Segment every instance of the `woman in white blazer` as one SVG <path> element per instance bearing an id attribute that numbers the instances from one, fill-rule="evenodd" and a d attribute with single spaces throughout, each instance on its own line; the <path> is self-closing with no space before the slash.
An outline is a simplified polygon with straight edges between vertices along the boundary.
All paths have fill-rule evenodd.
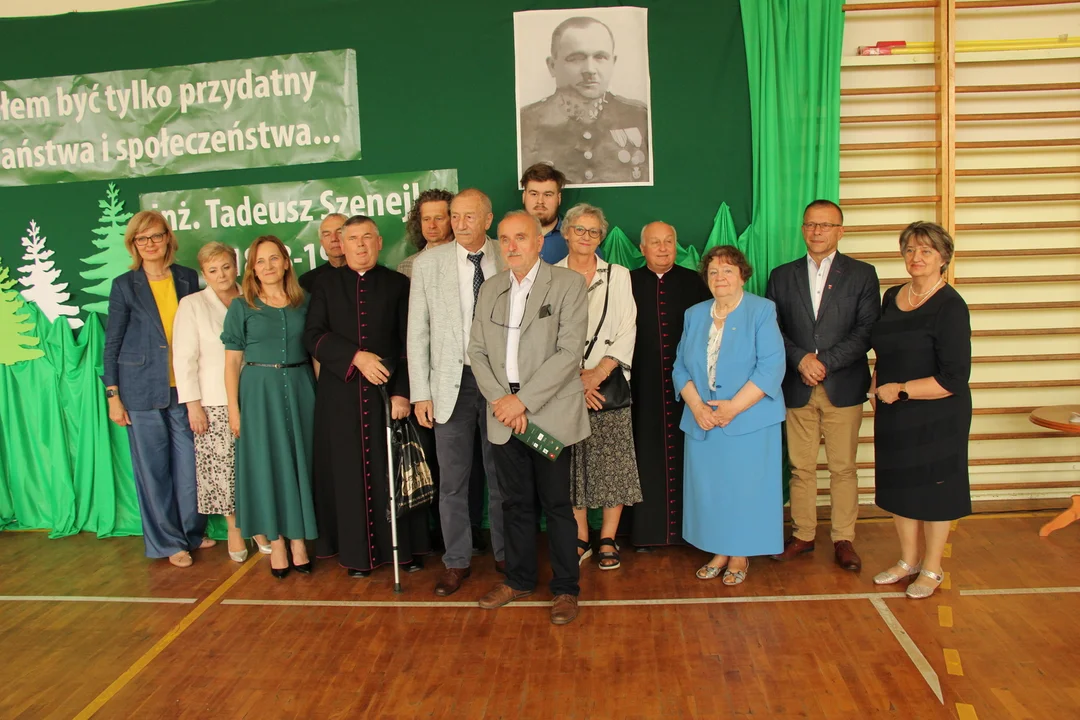
<path id="1" fill-rule="evenodd" d="M 588 289 L 589 321 L 581 372 L 592 435 L 571 447 L 571 495 L 578 527 L 579 564 L 592 555 L 588 539 L 587 508 L 604 508 L 598 550 L 600 570 L 613 570 L 620 567 L 619 547 L 614 540 L 624 506 L 642 502 L 642 496 L 633 440 L 630 405 L 616 409 L 603 409 L 614 397 L 604 398 L 601 385 L 613 373 L 622 373 L 628 387 L 636 334 L 636 304 L 632 293 L 629 269 L 609 263 L 597 256 L 596 251 L 609 230 L 602 209 L 586 204 L 577 204 L 566 213 L 560 227 L 570 254 L 557 264 L 583 274 Z"/>
<path id="2" fill-rule="evenodd" d="M 228 524 L 228 549 L 231 560 L 242 562 L 247 558 L 247 551 L 240 531 L 235 524 L 235 487 L 234 456 L 235 440 L 228 423 L 228 403 L 224 381 L 225 349 L 220 337 L 228 306 L 239 294 L 236 257 L 232 248 L 219 242 L 211 242 L 201 248 L 197 257 L 207 288 L 181 299 L 176 313 L 173 328 L 173 364 L 179 403 L 186 403 L 190 426 L 195 436 L 196 478 L 199 513 L 224 515 Z M 265 538 L 255 538 L 262 553 L 271 551 Z"/>

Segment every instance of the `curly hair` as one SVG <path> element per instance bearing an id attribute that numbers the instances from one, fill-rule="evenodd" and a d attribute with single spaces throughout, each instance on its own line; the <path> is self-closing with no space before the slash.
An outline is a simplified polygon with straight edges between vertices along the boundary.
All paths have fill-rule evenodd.
<path id="1" fill-rule="evenodd" d="M 406 229 L 408 240 L 420 251 L 426 246 L 427 242 L 423 235 L 421 225 L 421 209 L 423 204 L 429 202 L 446 202 L 448 212 L 454 196 L 453 192 L 443 189 L 428 189 L 415 198 L 406 221 Z"/>
<path id="2" fill-rule="evenodd" d="M 753 274 L 753 270 L 744 254 L 736 246 L 714 246 L 702 256 L 699 273 L 708 286 L 708 271 L 710 264 L 717 259 L 721 264 L 728 264 L 738 269 L 743 282 L 748 281 Z"/>

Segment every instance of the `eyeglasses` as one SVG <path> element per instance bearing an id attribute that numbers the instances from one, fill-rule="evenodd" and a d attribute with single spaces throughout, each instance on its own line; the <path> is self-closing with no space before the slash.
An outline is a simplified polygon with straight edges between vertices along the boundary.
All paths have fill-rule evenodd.
<path id="1" fill-rule="evenodd" d="M 156 244 L 162 243 L 167 236 L 167 233 L 156 233 L 146 236 L 138 236 L 134 238 L 135 244 L 141 247 L 146 245 L 149 242 Z"/>
<path id="2" fill-rule="evenodd" d="M 583 236 L 587 233 L 591 239 L 600 239 L 602 232 L 600 229 L 590 229 L 579 225 L 571 226 L 571 228 L 577 236 Z"/>
<path id="3" fill-rule="evenodd" d="M 820 229 L 826 231 L 843 226 L 841 224 L 829 223 L 818 223 L 810 222 L 801 224 L 802 229 L 809 232 L 814 232 Z"/>

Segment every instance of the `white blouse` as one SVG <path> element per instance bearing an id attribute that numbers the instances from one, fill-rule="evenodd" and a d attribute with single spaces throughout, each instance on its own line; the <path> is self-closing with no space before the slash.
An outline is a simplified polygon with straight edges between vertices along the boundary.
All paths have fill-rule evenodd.
<path id="1" fill-rule="evenodd" d="M 629 380 L 636 337 L 636 323 L 637 309 L 632 290 L 629 270 L 621 265 L 610 264 L 597 256 L 597 268 L 587 294 L 589 310 L 588 330 L 582 350 L 583 354 L 597 329 L 603 310 L 605 294 L 609 280 L 610 286 L 607 315 L 599 331 L 596 345 L 584 365 L 584 369 L 594 369 L 604 357 L 611 357 L 619 363 L 627 380 Z M 556 263 L 557 267 L 568 267 L 568 257 Z"/>
<path id="2" fill-rule="evenodd" d="M 173 364 L 179 403 L 200 400 L 203 407 L 224 406 L 228 404 L 224 381 L 225 349 L 220 338 L 227 309 L 213 289 L 209 287 L 180 299 L 174 321 L 173 332 Z"/>

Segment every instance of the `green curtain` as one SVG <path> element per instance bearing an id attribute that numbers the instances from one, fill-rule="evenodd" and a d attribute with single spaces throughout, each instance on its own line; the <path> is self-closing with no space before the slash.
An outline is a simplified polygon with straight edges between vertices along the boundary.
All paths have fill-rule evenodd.
<path id="1" fill-rule="evenodd" d="M 22 307 L 35 327 L 44 358 L 0 367 L 0 529 L 50 529 L 50 537 L 61 537 L 84 531 L 93 532 L 102 537 L 142 534 L 126 432 L 109 422 L 100 380 L 104 332 L 98 316 L 91 314 L 76 340 L 65 318 L 52 322 L 31 302 Z"/>
<path id="2" fill-rule="evenodd" d="M 754 271 L 746 289 L 763 296 L 769 274 L 774 268 L 806 253 L 800 230 L 803 207 L 815 199 L 839 200 L 839 138 L 840 70 L 844 17 L 841 0 L 740 0 L 750 89 L 753 155 L 753 203 L 751 224 L 736 238 L 730 210 L 722 203 L 705 249 L 718 244 L 734 244 L 745 253 Z"/>
<path id="3" fill-rule="evenodd" d="M 645 266 L 645 260 L 640 250 L 639 245 L 630 240 L 627 235 L 616 225 L 611 230 L 601 245 L 600 249 L 603 256 L 608 262 L 619 264 L 632 270 Z M 700 260 L 700 252 L 692 245 L 677 244 L 676 264 L 697 271 Z"/>

